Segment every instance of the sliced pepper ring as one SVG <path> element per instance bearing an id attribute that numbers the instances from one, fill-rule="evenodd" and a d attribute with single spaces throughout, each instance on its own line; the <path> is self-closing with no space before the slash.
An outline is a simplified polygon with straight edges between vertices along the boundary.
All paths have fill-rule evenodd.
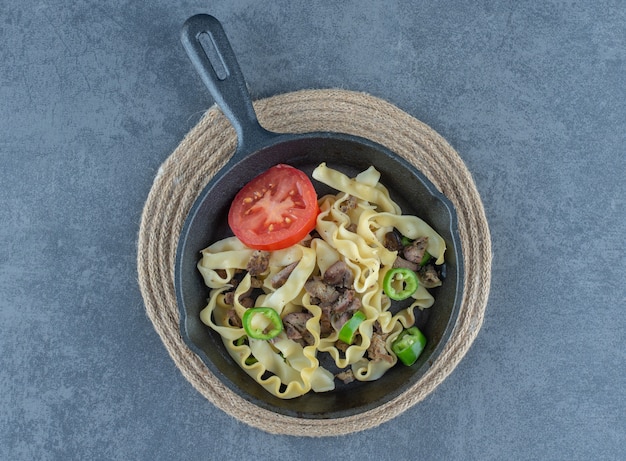
<path id="1" fill-rule="evenodd" d="M 283 331 L 283 324 L 279 314 L 273 309 L 269 307 L 256 307 L 245 310 L 242 320 L 243 327 L 246 333 L 250 338 L 264 340 L 272 339 Z M 265 327 L 261 328 L 253 326 L 253 318 L 259 314 L 269 321 L 269 325 Z"/>
<path id="2" fill-rule="evenodd" d="M 413 365 L 417 360 L 421 354 L 427 342 L 425 335 L 416 327 L 414 326 L 410 328 L 402 331 L 392 344 L 392 350 L 403 364 L 407 366 Z"/>
<path id="3" fill-rule="evenodd" d="M 339 332 L 338 339 L 347 344 L 352 344 L 352 343 L 360 325 L 366 318 L 366 316 L 362 311 L 357 311 L 342 327 Z"/>
<path id="4" fill-rule="evenodd" d="M 391 299 L 397 301 L 401 301 L 408 298 L 417 291 L 419 281 L 416 273 L 410 269 L 404 268 L 391 268 L 385 275 L 383 282 L 383 289 L 386 295 Z M 402 288 L 397 288 L 398 284 L 402 286 Z"/>

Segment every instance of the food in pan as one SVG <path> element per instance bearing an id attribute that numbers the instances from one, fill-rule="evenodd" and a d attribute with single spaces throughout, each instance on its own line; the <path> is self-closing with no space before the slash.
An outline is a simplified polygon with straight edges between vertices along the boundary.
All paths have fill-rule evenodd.
<path id="1" fill-rule="evenodd" d="M 435 300 L 428 290 L 442 284 L 440 267 L 444 263 L 445 241 L 427 223 L 415 216 L 403 214 L 380 181 L 380 174 L 373 166 L 352 178 L 322 163 L 313 171 L 312 178 L 338 191 L 310 201 L 312 185 L 304 173 L 286 165 L 279 165 L 262 174 L 242 189 L 233 202 L 229 219 L 234 236 L 217 241 L 204 250 L 198 268 L 210 290 L 208 304 L 200 313 L 201 321 L 219 333 L 229 354 L 240 367 L 270 393 L 284 399 L 294 398 L 311 391 L 321 392 L 333 390 L 337 379 L 344 382 L 377 380 L 399 361 L 408 367 L 415 363 L 427 343 L 425 336 L 415 325 L 414 309 L 431 307 Z"/>

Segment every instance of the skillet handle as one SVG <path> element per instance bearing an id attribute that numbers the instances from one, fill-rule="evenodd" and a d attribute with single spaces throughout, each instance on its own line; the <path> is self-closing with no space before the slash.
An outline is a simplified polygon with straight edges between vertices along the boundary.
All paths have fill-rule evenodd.
<path id="1" fill-rule="evenodd" d="M 217 104 L 231 122 L 237 133 L 238 141 L 237 154 L 250 150 L 253 145 L 260 145 L 274 134 L 266 130 L 259 124 L 246 83 L 232 48 L 220 22 L 215 17 L 205 14 L 199 14 L 189 18 L 184 24 L 181 35 L 181 41 L 192 63 Z"/>

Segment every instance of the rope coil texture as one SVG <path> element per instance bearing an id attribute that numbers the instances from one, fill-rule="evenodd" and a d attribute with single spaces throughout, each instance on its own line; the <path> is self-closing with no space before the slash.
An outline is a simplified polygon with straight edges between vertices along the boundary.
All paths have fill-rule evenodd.
<path id="1" fill-rule="evenodd" d="M 143 211 L 139 232 L 137 257 L 139 284 L 148 316 L 173 360 L 186 379 L 211 403 L 237 419 L 269 433 L 317 437 L 347 434 L 375 427 L 390 420 L 425 398 L 451 373 L 466 353 L 480 330 L 489 294 L 491 275 L 491 240 L 483 206 L 471 175 L 455 150 L 434 130 L 384 100 L 366 94 L 342 90 L 302 90 L 255 101 L 254 106 L 261 125 L 272 131 L 298 133 L 320 131 L 342 132 L 367 138 L 385 146 L 408 161 L 425 174 L 456 208 L 464 260 L 471 263 L 465 266 L 464 293 L 459 317 L 449 341 L 441 354 L 428 371 L 417 383 L 401 395 L 383 405 L 358 415 L 334 419 L 303 419 L 278 414 L 261 408 L 238 396 L 219 381 L 184 343 L 179 328 L 179 317 L 174 284 L 174 264 L 180 233 L 189 210 L 208 181 L 226 162 L 235 151 L 237 141 L 235 130 L 215 105 L 201 119 L 159 169 Z"/>

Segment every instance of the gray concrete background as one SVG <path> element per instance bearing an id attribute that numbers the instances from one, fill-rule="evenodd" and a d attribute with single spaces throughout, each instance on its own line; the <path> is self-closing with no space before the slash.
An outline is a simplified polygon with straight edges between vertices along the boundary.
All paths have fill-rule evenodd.
<path id="1" fill-rule="evenodd" d="M 614 460 L 626 458 L 625 276 L 626 6 L 622 1 L 384 1 L 139 1 L 0 1 L 0 460 L 136 459 L 149 460 L 239 459 Z M 137 282 L 135 256 L 140 215 L 156 170 L 212 102 L 190 65 L 178 39 L 183 20 L 199 11 L 216 15 L 224 24 L 255 98 L 307 88 L 336 87 L 367 92 L 387 100 L 433 127 L 455 147 L 475 177 L 491 227 L 494 255 L 491 294 L 483 329 L 462 363 L 426 400 L 379 428 L 344 437 L 320 439 L 270 435 L 240 423 L 203 399 L 180 374 L 145 314 Z"/>

